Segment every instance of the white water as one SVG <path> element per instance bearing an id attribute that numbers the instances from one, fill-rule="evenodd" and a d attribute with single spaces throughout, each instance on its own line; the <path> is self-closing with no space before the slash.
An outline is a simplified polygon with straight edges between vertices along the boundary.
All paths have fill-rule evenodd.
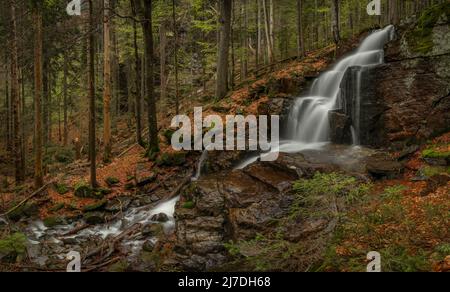
<path id="1" fill-rule="evenodd" d="M 375 31 L 364 40 L 357 51 L 338 62 L 331 70 L 324 73 L 314 81 L 308 96 L 299 98 L 295 101 L 288 118 L 288 137 L 292 140 L 304 143 L 315 143 L 328 141 L 330 128 L 328 114 L 332 110 L 336 109 L 336 105 L 340 90 L 340 86 L 345 73 L 349 67 L 356 66 L 364 67 L 384 63 L 384 45 L 392 38 L 393 26 L 389 26 L 384 29 Z M 359 131 L 359 120 L 355 125 L 355 131 Z M 359 78 L 356 90 L 360 91 L 360 80 Z M 356 115 L 359 118 L 359 109 Z M 360 72 L 357 76 L 361 77 Z"/>
<path id="2" fill-rule="evenodd" d="M 321 74 L 313 83 L 307 96 L 296 98 L 288 116 L 287 127 L 287 140 L 280 142 L 280 148 L 270 150 L 273 152 L 298 152 L 313 149 L 319 149 L 328 144 L 330 132 L 329 115 L 329 111 L 337 109 L 337 103 L 340 92 L 340 86 L 347 69 L 354 66 L 360 66 L 362 71 L 366 67 L 384 63 L 384 45 L 393 38 L 394 26 L 387 26 L 386 28 L 375 31 L 366 38 L 355 52 L 339 61 L 332 69 Z M 355 145 L 359 144 L 360 116 L 360 98 L 361 72 L 359 72 L 357 85 L 358 97 L 354 115 L 356 120 L 352 127 L 352 134 Z M 260 159 L 261 156 L 266 154 L 262 154 L 248 159 L 239 164 L 235 169 L 242 169 Z"/>

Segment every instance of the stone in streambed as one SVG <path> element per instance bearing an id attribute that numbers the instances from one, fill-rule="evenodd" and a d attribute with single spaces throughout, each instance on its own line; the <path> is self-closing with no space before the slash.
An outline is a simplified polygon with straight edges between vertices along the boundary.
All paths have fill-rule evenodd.
<path id="1" fill-rule="evenodd" d="M 84 216 L 83 217 L 86 223 L 92 225 L 101 224 L 105 222 L 105 214 L 102 212 L 98 212 L 91 212 L 84 214 Z"/>
<path id="2" fill-rule="evenodd" d="M 169 221 L 169 216 L 164 213 L 158 213 L 160 214 L 156 214 L 151 217 L 151 220 L 157 222 L 164 223 L 168 221 Z"/>

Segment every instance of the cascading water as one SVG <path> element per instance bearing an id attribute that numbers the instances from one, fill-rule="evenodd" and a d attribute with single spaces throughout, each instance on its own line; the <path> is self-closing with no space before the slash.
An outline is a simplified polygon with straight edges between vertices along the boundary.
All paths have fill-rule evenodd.
<path id="1" fill-rule="evenodd" d="M 341 83 L 346 72 L 350 67 L 359 66 L 361 71 L 371 66 L 384 63 L 384 48 L 385 44 L 392 40 L 394 32 L 394 26 L 390 25 L 383 29 L 375 31 L 366 38 L 355 52 L 339 61 L 332 69 L 322 74 L 314 81 L 307 96 L 297 98 L 291 108 L 288 116 L 287 125 L 287 132 L 284 141 L 280 141 L 280 146 L 270 151 L 277 152 L 293 153 L 313 149 L 320 149 L 329 143 L 330 129 L 329 112 L 333 110 L 337 109 Z M 353 115 L 356 120 L 352 126 L 353 143 L 358 145 L 360 124 L 359 122 L 360 114 L 360 101 L 358 101 Z M 258 160 L 261 156 L 266 154 L 254 156 L 240 163 L 235 169 L 242 169 Z M 356 89 L 359 93 L 361 82 L 356 83 Z M 362 79 L 362 75 L 359 71 L 358 76 Z"/>
<path id="2" fill-rule="evenodd" d="M 333 69 L 324 73 L 314 81 L 308 96 L 298 98 L 292 107 L 288 119 L 288 129 L 287 138 L 292 141 L 308 144 L 328 141 L 330 128 L 328 115 L 330 111 L 336 109 L 337 101 L 340 91 L 340 86 L 345 73 L 349 67 L 356 66 L 365 67 L 380 64 L 384 62 L 384 45 L 392 39 L 394 28 L 393 26 L 387 26 L 386 28 L 376 31 L 367 37 L 362 43 L 356 52 L 338 62 Z M 353 126 L 356 136 L 358 136 L 359 126 L 359 119 Z M 359 118 L 359 106 L 357 106 L 355 117 Z M 360 90 L 360 82 L 355 89 Z M 361 78 L 361 73 L 357 75 Z"/>

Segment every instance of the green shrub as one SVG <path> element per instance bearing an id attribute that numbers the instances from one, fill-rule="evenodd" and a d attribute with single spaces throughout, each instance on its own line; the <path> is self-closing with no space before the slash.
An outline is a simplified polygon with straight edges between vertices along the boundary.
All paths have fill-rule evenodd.
<path id="1" fill-rule="evenodd" d="M 170 153 L 172 154 L 165 153 L 160 156 L 161 157 L 157 159 L 156 164 L 158 166 L 180 166 L 185 164 L 186 160 L 186 154 L 182 152 L 178 152 L 174 153 Z"/>
<path id="2" fill-rule="evenodd" d="M 56 183 L 54 186 L 55 191 L 59 194 L 62 195 L 64 195 L 69 192 L 69 190 L 67 186 L 68 185 Z"/>
<path id="3" fill-rule="evenodd" d="M 3 261 L 16 262 L 19 257 L 25 256 L 27 243 L 27 237 L 22 233 L 15 233 L 5 238 L 0 240 L 0 259 Z"/>

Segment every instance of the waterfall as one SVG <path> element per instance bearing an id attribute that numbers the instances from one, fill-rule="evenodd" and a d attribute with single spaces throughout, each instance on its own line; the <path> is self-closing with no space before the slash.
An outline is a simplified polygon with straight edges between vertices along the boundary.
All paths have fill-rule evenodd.
<path id="1" fill-rule="evenodd" d="M 325 142 L 329 141 L 330 128 L 328 115 L 330 111 L 336 109 L 342 80 L 347 69 L 354 66 L 365 67 L 380 64 L 384 62 L 384 45 L 392 39 L 394 28 L 392 25 L 385 28 L 374 32 L 366 38 L 355 52 L 339 61 L 332 69 L 322 74 L 314 82 L 309 92 L 308 96 L 300 97 L 296 99 L 289 113 L 287 127 L 287 138 L 298 143 L 307 144 Z M 354 115 L 358 120 L 353 123 L 354 142 L 358 144 L 359 136 L 359 119 L 360 115 L 359 104 L 358 100 Z M 361 81 L 361 72 L 358 72 L 357 92 L 359 97 Z"/>
<path id="2" fill-rule="evenodd" d="M 320 149 L 329 144 L 330 134 L 329 112 L 337 109 L 341 106 L 339 103 L 340 87 L 346 72 L 350 67 L 359 66 L 361 71 L 358 74 L 359 80 L 354 88 L 358 93 L 358 97 L 360 97 L 361 88 L 362 72 L 370 66 L 378 65 L 384 63 L 384 46 L 393 39 L 394 33 L 394 26 L 390 25 L 383 29 L 377 30 L 372 33 L 364 40 L 356 51 L 339 61 L 332 69 L 321 74 L 318 78 L 314 80 L 310 89 L 307 95 L 296 99 L 291 108 L 287 120 L 287 128 L 284 141 L 280 141 L 279 147 L 270 151 L 275 152 L 294 153 L 306 150 L 316 149 Z M 360 108 L 361 100 L 358 100 L 354 115 L 357 121 L 353 123 L 351 130 L 354 144 L 358 144 L 360 137 Z M 251 164 L 259 160 L 263 155 L 268 155 L 263 153 L 249 158 L 239 164 L 235 169 L 242 169 Z"/>

